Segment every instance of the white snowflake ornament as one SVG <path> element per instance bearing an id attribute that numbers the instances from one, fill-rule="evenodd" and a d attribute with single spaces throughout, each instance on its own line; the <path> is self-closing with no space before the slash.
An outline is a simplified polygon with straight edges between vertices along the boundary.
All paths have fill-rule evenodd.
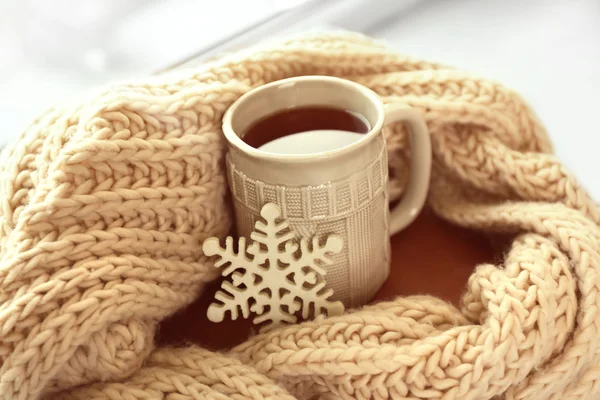
<path id="1" fill-rule="evenodd" d="M 210 305 L 207 314 L 210 321 L 221 322 L 229 311 L 233 320 L 238 318 L 240 309 L 244 318 L 248 318 L 250 311 L 258 315 L 252 321 L 256 324 L 266 322 L 265 328 L 282 323 L 293 323 L 297 321 L 296 312 L 302 310 L 303 319 L 309 318 L 312 310 L 315 317 L 326 312 L 328 316 L 339 315 L 344 311 L 343 303 L 330 301 L 333 290 L 325 288 L 326 283 L 323 277 L 326 272 L 323 266 L 333 263 L 329 255 L 339 253 L 343 246 L 343 239 L 335 235 L 328 236 L 324 244 L 316 236 L 310 240 L 304 236 L 298 241 L 294 240 L 295 233 L 290 230 L 288 221 L 278 221 L 281 215 L 281 209 L 276 204 L 268 203 L 261 210 L 261 215 L 266 222 L 256 221 L 255 229 L 251 234 L 252 244 L 246 247 L 246 238 L 242 237 L 238 238 L 238 250 L 235 252 L 233 237 L 226 237 L 225 248 L 220 246 L 218 238 L 209 238 L 203 242 L 203 253 L 208 256 L 218 255 L 216 267 L 226 266 L 221 273 L 226 277 L 231 275 L 231 281 L 224 281 L 215 296 L 216 302 Z"/>

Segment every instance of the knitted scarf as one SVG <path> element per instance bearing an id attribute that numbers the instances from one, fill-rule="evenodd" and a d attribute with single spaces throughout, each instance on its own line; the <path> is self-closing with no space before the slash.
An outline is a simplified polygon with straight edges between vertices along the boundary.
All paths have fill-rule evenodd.
<path id="1" fill-rule="evenodd" d="M 2 153 L 0 191 L 0 399 L 292 399 L 597 399 L 600 395 L 600 251 L 599 208 L 554 155 L 544 128 L 520 95 L 496 83 L 447 67 L 406 57 L 363 35 L 349 33 L 307 34 L 226 56 L 201 66 L 115 86 L 46 112 Z M 282 327 L 253 337 L 227 352 L 218 353 L 199 348 L 154 348 L 153 339 L 158 322 L 193 301 L 219 272 L 201 252 L 201 242 L 209 236 L 226 236 L 232 220 L 223 163 L 225 144 L 220 128 L 223 113 L 240 95 L 255 87 L 278 79 L 309 74 L 332 75 L 354 80 L 376 91 L 386 103 L 403 102 L 418 110 L 427 121 L 433 144 L 434 162 L 429 199 L 430 208 L 447 221 L 480 231 L 508 234 L 512 242 L 501 265 L 478 265 L 467 283 L 460 310 L 431 296 L 405 297 L 348 311 L 343 315 Z M 395 125 L 386 130 L 389 150 L 391 201 L 399 199 L 406 183 L 410 152 L 403 126 Z"/>

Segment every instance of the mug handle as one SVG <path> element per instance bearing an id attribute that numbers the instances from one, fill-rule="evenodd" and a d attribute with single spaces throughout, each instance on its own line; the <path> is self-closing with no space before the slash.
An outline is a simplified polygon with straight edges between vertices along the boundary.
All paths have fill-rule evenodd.
<path id="1" fill-rule="evenodd" d="M 422 117 L 408 105 L 397 103 L 385 104 L 385 125 L 400 121 L 405 122 L 408 128 L 411 151 L 411 164 L 409 180 L 401 202 L 390 211 L 389 235 L 393 235 L 402 230 L 414 220 L 422 209 L 425 203 L 428 191 L 432 160 L 430 134 Z"/>

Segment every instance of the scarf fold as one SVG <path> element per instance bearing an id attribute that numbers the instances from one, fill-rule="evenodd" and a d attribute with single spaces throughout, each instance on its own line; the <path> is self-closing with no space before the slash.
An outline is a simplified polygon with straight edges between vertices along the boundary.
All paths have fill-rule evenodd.
<path id="1" fill-rule="evenodd" d="M 367 37 L 352 33 L 307 34 L 236 53 L 193 69 L 178 71 L 136 82 L 113 85 L 84 99 L 47 111 L 1 154 L 0 165 L 0 400 L 51 399 L 364 399 L 595 399 L 600 397 L 600 209 L 555 156 L 544 127 L 519 95 L 501 85 L 446 66 L 408 58 Z M 513 241 L 501 265 L 478 265 L 466 285 L 460 310 L 433 297 L 413 296 L 375 304 L 338 316 L 282 327 L 254 337 L 224 354 L 197 348 L 154 348 L 153 339 L 159 321 L 191 303 L 219 273 L 201 252 L 201 242 L 209 236 L 226 236 L 232 220 L 223 162 L 225 142 L 220 129 L 222 115 L 229 105 L 248 90 L 278 79 L 309 74 L 332 75 L 356 81 L 376 91 L 386 103 L 403 102 L 419 111 L 428 124 L 435 156 L 428 203 L 439 216 L 458 225 L 485 232 L 510 234 Z M 410 151 L 404 126 L 397 124 L 386 129 L 391 177 L 389 189 L 391 202 L 401 197 L 408 178 Z"/>

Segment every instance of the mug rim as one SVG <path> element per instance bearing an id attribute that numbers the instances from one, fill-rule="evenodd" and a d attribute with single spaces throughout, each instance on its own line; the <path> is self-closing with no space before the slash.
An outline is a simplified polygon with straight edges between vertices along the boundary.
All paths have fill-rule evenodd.
<path id="1" fill-rule="evenodd" d="M 227 109 L 223 117 L 222 124 L 222 129 L 225 137 L 231 146 L 248 155 L 258 159 L 273 161 L 295 161 L 300 162 L 341 156 L 352 152 L 371 140 L 380 132 L 383 126 L 385 114 L 384 106 L 382 101 L 376 93 L 367 87 L 358 83 L 346 79 L 330 76 L 312 75 L 280 79 L 260 86 L 252 89 L 241 96 Z M 358 140 L 348 145 L 336 149 L 313 153 L 299 154 L 294 154 L 274 153 L 261 150 L 253 147 L 248 144 L 234 131 L 232 123 L 233 115 L 238 107 L 243 103 L 260 92 L 268 90 L 278 86 L 292 82 L 306 82 L 308 81 L 327 81 L 350 88 L 356 91 L 372 102 L 377 109 L 377 118 L 371 129 Z"/>

